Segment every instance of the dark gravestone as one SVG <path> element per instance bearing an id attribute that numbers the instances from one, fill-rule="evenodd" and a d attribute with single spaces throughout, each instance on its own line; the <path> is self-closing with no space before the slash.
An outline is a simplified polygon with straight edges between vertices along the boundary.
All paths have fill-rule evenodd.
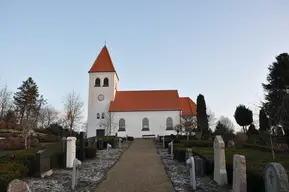
<path id="1" fill-rule="evenodd" d="M 36 157 L 36 176 L 42 178 L 46 176 L 50 176 L 52 173 L 52 171 L 50 163 L 50 156 L 48 152 L 49 151 L 45 149 L 37 152 Z"/>
<path id="2" fill-rule="evenodd" d="M 203 159 L 198 156 L 194 156 L 195 166 L 195 171 L 196 177 L 202 177 L 204 174 L 204 163 Z"/>
<path id="3" fill-rule="evenodd" d="M 82 161 L 82 163 L 85 159 L 85 136 L 84 132 L 80 132 L 80 137 L 79 135 L 80 140 L 79 143 L 80 147 L 79 154 L 80 152 L 79 157 L 80 161 Z"/>
<path id="4" fill-rule="evenodd" d="M 103 129 L 97 129 L 96 132 L 96 136 L 98 137 L 105 136 L 105 130 Z"/>

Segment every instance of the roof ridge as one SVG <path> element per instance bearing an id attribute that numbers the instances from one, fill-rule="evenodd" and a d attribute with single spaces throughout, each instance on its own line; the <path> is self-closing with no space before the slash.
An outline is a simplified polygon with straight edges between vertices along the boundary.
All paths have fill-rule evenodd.
<path id="1" fill-rule="evenodd" d="M 140 91 L 144 92 L 148 92 L 151 91 L 149 92 L 156 91 L 179 91 L 177 90 L 123 90 L 118 92 L 142 92 Z"/>

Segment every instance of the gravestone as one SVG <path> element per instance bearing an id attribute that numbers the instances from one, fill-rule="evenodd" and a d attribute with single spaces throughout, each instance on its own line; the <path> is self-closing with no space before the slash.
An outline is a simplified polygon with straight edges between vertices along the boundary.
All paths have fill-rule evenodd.
<path id="1" fill-rule="evenodd" d="M 235 142 L 233 140 L 229 140 L 228 143 L 228 148 L 234 148 L 235 146 Z"/>
<path id="2" fill-rule="evenodd" d="M 79 160 L 75 158 L 73 162 L 73 166 L 72 179 L 72 186 L 71 186 L 74 191 L 75 187 L 76 185 L 77 187 L 78 175 L 78 171 L 81 167 L 81 161 L 79 161 Z"/>
<path id="3" fill-rule="evenodd" d="M 196 190 L 196 181 L 195 168 L 195 164 L 194 159 L 195 158 L 191 157 L 186 160 L 186 164 L 189 165 L 190 173 L 190 184 L 193 190 Z"/>
<path id="4" fill-rule="evenodd" d="M 187 159 L 193 156 L 193 153 L 191 148 L 187 148 L 186 151 L 186 159 Z"/>
<path id="5" fill-rule="evenodd" d="M 225 150 L 225 144 L 221 136 L 219 135 L 218 134 L 215 138 L 214 143 L 214 180 L 221 186 L 226 185 L 228 182 L 226 169 Z"/>
<path id="6" fill-rule="evenodd" d="M 194 156 L 195 165 L 195 169 L 196 177 L 202 177 L 204 174 L 204 163 L 203 159 L 198 156 Z"/>
<path id="7" fill-rule="evenodd" d="M 31 191 L 28 185 L 24 182 L 18 179 L 13 179 L 15 180 L 12 180 L 9 184 L 7 188 L 7 192 L 31 192 Z"/>
<path id="8" fill-rule="evenodd" d="M 247 186 L 246 169 L 246 161 L 245 156 L 241 155 L 239 155 L 235 154 L 233 157 L 233 185 L 232 183 L 233 192 L 246 192 L 247 190 Z"/>
<path id="9" fill-rule="evenodd" d="M 122 146 L 122 138 L 119 138 L 119 147 L 121 150 Z"/>
<path id="10" fill-rule="evenodd" d="M 39 150 L 36 154 L 36 161 L 35 165 L 36 167 L 36 171 L 35 176 L 43 178 L 43 177 L 52 175 L 53 172 L 51 168 L 50 161 L 50 156 L 48 152 L 49 151 L 45 149 L 43 150 Z"/>
<path id="11" fill-rule="evenodd" d="M 110 150 L 112 148 L 111 144 L 107 143 L 107 150 Z"/>
<path id="12" fill-rule="evenodd" d="M 163 135 L 162 140 L 162 147 L 165 148 L 165 137 Z"/>
<path id="13" fill-rule="evenodd" d="M 76 138 L 74 137 L 67 137 L 67 143 L 66 158 L 66 168 L 73 168 L 73 162 L 76 157 Z"/>
<path id="14" fill-rule="evenodd" d="M 168 144 L 170 148 L 170 151 L 171 159 L 174 159 L 174 153 L 173 152 L 174 148 L 173 150 L 174 146 L 173 141 L 172 141 Z"/>
<path id="15" fill-rule="evenodd" d="M 273 162 L 275 163 L 270 163 L 265 166 L 265 191 L 268 192 L 287 192 L 289 191 L 288 176 L 283 166 L 279 163 Z"/>
<path id="16" fill-rule="evenodd" d="M 79 142 L 80 147 L 79 150 L 79 158 L 81 162 L 82 160 L 82 163 L 85 159 L 85 134 L 84 132 L 80 132 L 79 139 L 80 139 Z"/>

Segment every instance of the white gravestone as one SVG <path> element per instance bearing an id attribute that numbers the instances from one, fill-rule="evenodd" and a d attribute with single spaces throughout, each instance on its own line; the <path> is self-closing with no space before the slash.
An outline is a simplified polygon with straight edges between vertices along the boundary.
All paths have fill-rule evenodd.
<path id="1" fill-rule="evenodd" d="M 162 147 L 165 148 L 165 139 L 166 138 L 162 137 Z"/>
<path id="2" fill-rule="evenodd" d="M 275 163 L 270 163 L 266 165 L 265 170 L 265 191 L 268 192 L 287 192 L 289 191 L 288 176 L 285 169 L 284 168 L 280 163 L 277 163 L 273 162 Z"/>
<path id="3" fill-rule="evenodd" d="M 239 155 L 235 154 L 233 157 L 233 184 L 232 189 L 233 187 L 233 192 L 246 192 L 247 190 L 246 172 L 246 161 L 245 156 L 241 155 Z"/>
<path id="4" fill-rule="evenodd" d="M 80 169 L 81 165 L 81 161 L 77 160 L 79 159 L 74 159 L 73 164 L 72 180 L 72 186 L 71 186 L 74 191 L 75 187 L 76 185 L 77 187 L 78 175 L 78 169 Z"/>
<path id="5" fill-rule="evenodd" d="M 173 141 L 172 141 L 168 144 L 170 148 L 170 151 L 171 159 L 174 159 L 174 155 L 173 151 L 174 149 L 173 148 L 174 144 L 173 146 Z"/>
<path id="6" fill-rule="evenodd" d="M 77 141 L 76 137 L 67 137 L 67 143 L 66 160 L 66 168 L 73 168 L 73 162 L 76 157 L 76 139 Z"/>
<path id="7" fill-rule="evenodd" d="M 121 148 L 122 144 L 122 138 L 118 138 L 118 147 Z"/>
<path id="8" fill-rule="evenodd" d="M 15 180 L 12 180 L 9 184 L 7 188 L 7 192 L 31 192 L 31 191 L 28 185 L 24 182 L 18 179 L 13 179 Z"/>
<path id="9" fill-rule="evenodd" d="M 112 147 L 108 142 L 107 146 L 107 150 L 110 150 Z"/>
<path id="10" fill-rule="evenodd" d="M 228 183 L 227 176 L 226 168 L 225 151 L 225 144 L 221 136 L 219 135 L 218 134 L 215 138 L 214 143 L 214 179 L 220 186 L 225 185 Z"/>
<path id="11" fill-rule="evenodd" d="M 191 157 L 186 160 L 186 164 L 189 166 L 190 172 L 190 184 L 194 191 L 195 189 L 196 191 L 196 181 L 195 168 L 195 164 L 194 159 L 195 158 Z"/>

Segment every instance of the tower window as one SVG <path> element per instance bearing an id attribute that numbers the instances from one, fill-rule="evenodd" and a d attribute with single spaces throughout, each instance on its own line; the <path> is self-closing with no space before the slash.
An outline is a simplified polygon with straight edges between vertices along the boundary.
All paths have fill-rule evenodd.
<path id="1" fill-rule="evenodd" d="M 101 118 L 104 119 L 104 113 L 102 113 Z"/>
<path id="2" fill-rule="evenodd" d="M 100 119 L 100 115 L 101 114 L 97 113 L 97 119 Z"/>
<path id="3" fill-rule="evenodd" d="M 103 82 L 103 87 L 108 87 L 109 85 L 109 79 L 107 78 L 105 78 Z"/>
<path id="4" fill-rule="evenodd" d="M 149 122 L 148 118 L 144 118 L 142 121 L 142 131 L 149 131 Z"/>
<path id="5" fill-rule="evenodd" d="M 101 80 L 98 78 L 96 78 L 95 81 L 95 85 L 93 86 L 97 87 L 100 87 L 101 83 Z"/>

